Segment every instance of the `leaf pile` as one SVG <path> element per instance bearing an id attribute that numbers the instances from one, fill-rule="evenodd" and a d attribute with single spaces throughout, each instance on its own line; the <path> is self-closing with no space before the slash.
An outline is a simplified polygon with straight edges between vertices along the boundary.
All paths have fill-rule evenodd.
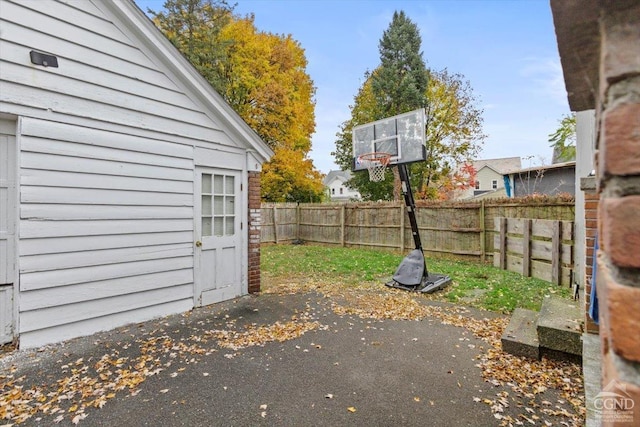
<path id="1" fill-rule="evenodd" d="M 282 342 L 298 338 L 308 332 L 322 327 L 318 321 L 300 321 L 296 319 L 286 322 L 276 322 L 272 325 L 260 326 L 253 324 L 248 326 L 246 331 L 228 330 L 213 330 L 205 332 L 205 334 L 216 338 L 220 347 L 236 350 L 252 346 L 262 346 L 267 343 L 275 341 Z"/>
<path id="2" fill-rule="evenodd" d="M 25 376 L 14 378 L 15 367 L 11 368 L 12 373 L 1 376 L 0 391 L 0 419 L 10 420 L 19 424 L 40 413 L 44 415 L 56 415 L 54 422 L 58 423 L 68 416 L 75 425 L 87 416 L 85 410 L 90 407 L 101 408 L 120 391 L 127 390 L 133 395 L 136 389 L 146 378 L 159 372 L 158 362 L 148 351 L 133 359 L 118 356 L 118 351 L 103 355 L 98 361 L 80 359 L 59 366 L 61 377 L 52 385 L 35 385 L 27 388 L 22 384 L 27 380 Z"/>

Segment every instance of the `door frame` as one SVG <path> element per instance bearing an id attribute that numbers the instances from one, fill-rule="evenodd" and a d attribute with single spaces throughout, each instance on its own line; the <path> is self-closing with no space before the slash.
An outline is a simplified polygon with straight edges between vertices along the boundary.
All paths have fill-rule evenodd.
<path id="1" fill-rule="evenodd" d="M 19 258 L 18 254 L 19 234 L 19 205 L 20 201 L 19 194 L 20 183 L 19 179 L 20 175 L 19 156 L 20 151 L 19 144 L 19 137 L 18 132 L 20 119 L 17 117 L 0 114 L 0 134 L 9 136 L 9 162 L 13 162 L 13 180 L 12 185 L 8 185 L 8 200 L 12 202 L 12 208 L 8 209 L 9 222 L 13 232 L 13 239 L 8 239 L 8 250 L 9 256 L 13 261 L 13 277 L 11 289 L 9 291 L 12 300 L 10 306 L 11 313 L 8 313 L 11 320 L 11 335 L 10 339 L 4 339 L 0 340 L 0 344 L 8 343 L 17 340 L 19 335 Z M 1 310 L 6 307 L 0 307 Z"/>
<path id="2" fill-rule="evenodd" d="M 194 225 L 193 229 L 194 271 L 193 277 L 194 281 L 193 301 L 195 308 L 213 303 L 220 302 L 241 295 L 246 295 L 248 291 L 247 257 L 248 257 L 246 220 L 248 203 L 246 187 L 247 175 L 245 170 L 224 168 L 208 165 L 194 164 Z M 228 293 L 223 290 L 220 293 L 220 299 L 215 301 L 203 304 L 202 297 L 203 291 L 203 284 L 200 278 L 201 272 L 199 268 L 202 250 L 200 245 L 202 244 L 201 225 L 201 212 L 202 206 L 201 199 L 202 173 L 210 173 L 214 175 L 234 175 L 238 182 L 236 186 L 238 190 L 236 197 L 236 218 L 238 246 L 237 251 L 240 255 L 237 265 L 239 272 L 238 276 L 240 281 L 239 288 L 229 286 Z"/>

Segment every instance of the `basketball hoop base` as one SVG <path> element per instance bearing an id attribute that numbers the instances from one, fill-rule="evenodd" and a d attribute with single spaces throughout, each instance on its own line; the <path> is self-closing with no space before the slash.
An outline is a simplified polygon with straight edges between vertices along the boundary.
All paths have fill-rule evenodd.
<path id="1" fill-rule="evenodd" d="M 414 291 L 424 293 L 432 293 L 447 286 L 451 282 L 451 278 L 446 275 L 434 273 L 430 273 L 427 269 L 424 255 L 421 249 L 414 249 L 402 261 L 396 271 L 391 281 L 384 285 L 409 291 Z"/>
<path id="2" fill-rule="evenodd" d="M 451 279 L 448 275 L 436 274 L 432 273 L 422 279 L 421 283 L 417 285 L 404 285 L 394 280 L 385 283 L 386 286 L 403 290 L 430 294 L 444 288 L 450 284 Z"/>

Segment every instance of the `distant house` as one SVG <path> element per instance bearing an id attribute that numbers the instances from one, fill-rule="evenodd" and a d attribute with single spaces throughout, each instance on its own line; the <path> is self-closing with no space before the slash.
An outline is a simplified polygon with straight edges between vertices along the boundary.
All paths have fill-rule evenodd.
<path id="1" fill-rule="evenodd" d="M 326 176 L 323 181 L 326 189 L 330 197 L 331 201 L 341 201 L 360 200 L 361 196 L 359 192 L 346 186 L 346 182 L 352 178 L 352 171 L 332 170 Z"/>
<path id="2" fill-rule="evenodd" d="M 260 170 L 274 153 L 176 49 L 131 0 L 121 1 L 12 1 L 0 0 L 1 49 L 0 63 L 0 343 L 18 340 L 21 347 L 34 347 L 161 316 L 177 313 L 260 290 Z"/>
<path id="3" fill-rule="evenodd" d="M 575 185 L 576 161 L 569 162 L 533 167 L 520 170 L 511 174 L 510 179 L 513 183 L 514 193 L 515 197 L 519 197 L 534 194 L 556 195 L 562 193 L 566 193 L 575 196 Z"/>
<path id="4" fill-rule="evenodd" d="M 455 199 L 467 199 L 481 196 L 488 197 L 488 193 L 492 193 L 491 197 L 513 197 L 513 181 L 509 179 L 511 173 L 521 168 L 521 161 L 520 157 L 510 157 L 506 158 L 500 158 L 479 160 L 473 161 L 473 167 L 476 172 L 475 187 L 460 191 Z"/>

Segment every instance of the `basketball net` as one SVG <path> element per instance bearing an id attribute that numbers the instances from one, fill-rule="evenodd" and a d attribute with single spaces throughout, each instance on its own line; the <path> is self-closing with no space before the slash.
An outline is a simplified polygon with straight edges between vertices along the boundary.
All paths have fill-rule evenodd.
<path id="1" fill-rule="evenodd" d="M 384 180 L 385 171 L 390 161 L 391 155 L 392 154 L 380 152 L 375 152 L 371 153 L 367 153 L 359 156 L 358 159 L 361 164 L 366 167 L 369 173 L 369 177 L 371 182 L 379 182 Z"/>

